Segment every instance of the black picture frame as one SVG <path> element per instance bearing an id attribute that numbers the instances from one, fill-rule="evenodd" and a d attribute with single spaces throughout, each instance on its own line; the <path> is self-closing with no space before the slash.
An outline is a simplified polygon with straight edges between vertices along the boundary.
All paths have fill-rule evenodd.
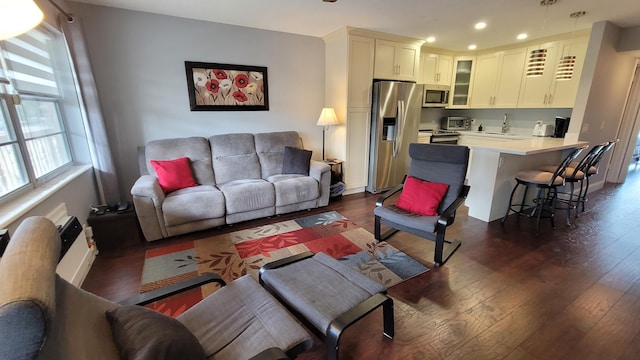
<path id="1" fill-rule="evenodd" d="M 268 95 L 267 67 L 185 61 L 188 93 L 191 111 L 259 111 L 269 110 Z"/>

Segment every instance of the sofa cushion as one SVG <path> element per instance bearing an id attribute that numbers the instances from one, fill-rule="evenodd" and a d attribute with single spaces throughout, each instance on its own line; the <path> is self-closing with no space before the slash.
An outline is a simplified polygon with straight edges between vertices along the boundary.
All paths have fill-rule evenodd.
<path id="1" fill-rule="evenodd" d="M 175 319 L 142 306 L 131 305 L 120 307 L 106 311 L 107 318 L 111 324 L 113 336 L 119 351 L 121 359 L 151 360 L 174 359 L 207 359 L 202 347 L 195 336 L 181 323 Z"/>
<path id="2" fill-rule="evenodd" d="M 211 149 L 212 161 L 217 183 L 219 184 L 242 179 L 261 179 L 261 174 L 260 163 L 255 148 L 253 134 L 248 134 L 232 134 L 216 135 L 209 138 Z"/>
<path id="3" fill-rule="evenodd" d="M 225 217 L 225 201 L 224 194 L 214 186 L 206 185 L 199 186 L 182 189 L 168 194 L 162 206 L 166 226 L 174 226 L 207 219 L 220 218 Z"/>
<path id="4" fill-rule="evenodd" d="M 286 146 L 284 152 L 283 159 L 282 174 L 298 174 L 308 176 L 309 174 L 311 155 L 312 157 L 312 151 L 297 148 Z"/>
<path id="5" fill-rule="evenodd" d="M 281 175 L 275 175 L 268 178 L 275 188 L 276 206 L 284 206 L 316 199 L 319 197 L 319 183 L 314 179 L 308 176 L 292 174 L 285 174 Z"/>
<path id="6" fill-rule="evenodd" d="M 261 209 L 275 206 L 275 194 L 273 185 L 271 183 L 261 179 L 244 179 L 230 182 L 218 185 L 219 189 L 223 192 L 226 204 L 226 210 L 228 214 L 232 214 Z"/>
<path id="7" fill-rule="evenodd" d="M 282 132 L 259 133 L 254 135 L 256 152 L 260 160 L 262 178 L 266 179 L 271 176 L 282 173 L 283 159 L 286 146 L 298 148 L 304 148 L 299 135 L 296 131 L 284 131 Z"/>
<path id="8" fill-rule="evenodd" d="M 179 138 L 158 140 L 150 141 L 145 147 L 145 155 L 148 173 L 152 175 L 156 176 L 155 170 L 148 160 L 169 160 L 187 156 L 190 160 L 194 178 L 198 184 L 215 185 L 215 181 L 211 159 L 211 152 L 208 140 L 203 137 L 191 137 L 189 138 Z"/>
<path id="9" fill-rule="evenodd" d="M 199 185 L 195 182 L 190 165 L 189 158 L 185 157 L 171 160 L 150 160 L 150 162 L 156 172 L 160 186 L 165 193 L 169 193 L 181 189 Z"/>

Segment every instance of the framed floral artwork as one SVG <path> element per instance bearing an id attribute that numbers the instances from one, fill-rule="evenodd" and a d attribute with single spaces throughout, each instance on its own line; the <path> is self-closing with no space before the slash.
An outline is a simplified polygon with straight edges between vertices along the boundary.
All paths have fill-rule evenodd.
<path id="1" fill-rule="evenodd" d="M 268 100 L 267 67 L 185 61 L 188 92 L 191 111 L 204 111 L 269 110 Z"/>

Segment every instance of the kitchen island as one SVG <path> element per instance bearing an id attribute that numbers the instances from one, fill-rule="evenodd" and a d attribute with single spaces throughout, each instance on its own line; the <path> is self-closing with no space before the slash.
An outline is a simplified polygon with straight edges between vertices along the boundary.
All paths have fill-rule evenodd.
<path id="1" fill-rule="evenodd" d="M 467 176 L 467 181 L 471 188 L 465 204 L 469 207 L 469 216 L 488 222 L 502 218 L 507 210 L 509 197 L 515 183 L 515 174 L 520 171 L 536 169 L 542 165 L 559 164 L 569 150 L 586 143 L 585 141 L 574 141 L 560 138 L 540 137 L 532 137 L 504 134 L 468 134 L 462 133 L 459 144 L 468 146 L 471 150 L 471 156 Z"/>

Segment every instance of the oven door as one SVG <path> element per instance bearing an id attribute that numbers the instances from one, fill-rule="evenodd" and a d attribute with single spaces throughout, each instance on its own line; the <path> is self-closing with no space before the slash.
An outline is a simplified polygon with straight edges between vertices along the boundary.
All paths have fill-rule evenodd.
<path id="1" fill-rule="evenodd" d="M 430 143 L 439 144 L 457 144 L 459 135 L 457 134 L 435 134 L 430 137 Z"/>

